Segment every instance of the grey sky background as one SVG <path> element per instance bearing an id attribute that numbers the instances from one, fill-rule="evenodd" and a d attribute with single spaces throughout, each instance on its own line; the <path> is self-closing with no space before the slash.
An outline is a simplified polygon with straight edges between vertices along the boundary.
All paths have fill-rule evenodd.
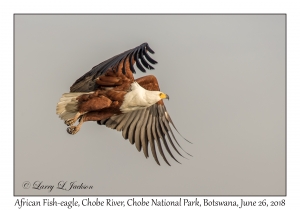
<path id="1" fill-rule="evenodd" d="M 285 195 L 285 15 L 15 15 L 15 195 Z M 184 149 L 195 157 L 187 159 L 175 156 L 182 164 L 177 163 L 167 156 L 172 166 L 170 167 L 159 157 L 162 166 L 157 165 L 152 157 L 147 159 L 118 132 L 92 122 L 85 123 L 79 133 L 73 136 L 68 134 L 64 124 L 55 113 L 56 104 L 63 93 L 67 92 L 74 81 L 88 71 L 95 65 L 115 55 L 139 45 L 146 41 L 155 52 L 151 57 L 158 61 L 154 71 L 146 72 L 157 77 L 162 91 L 170 95 L 170 100 L 165 102 L 167 109 L 179 131 L 194 144 L 189 144 L 177 135 L 180 143 Z M 46 190 L 22 189 L 23 181 L 43 181 L 43 185 L 56 185 L 61 180 L 69 182 L 75 181 L 79 184 L 94 185 L 93 190 L 80 190 L 64 191 L 55 189 L 50 192 Z M 145 76 L 143 72 L 138 72 L 135 77 Z"/>

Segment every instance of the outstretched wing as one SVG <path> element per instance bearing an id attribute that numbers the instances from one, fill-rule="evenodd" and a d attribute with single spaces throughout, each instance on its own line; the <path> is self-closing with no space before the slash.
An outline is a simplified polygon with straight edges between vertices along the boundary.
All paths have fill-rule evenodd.
<path id="1" fill-rule="evenodd" d="M 174 140 L 180 148 L 186 153 L 191 156 L 191 155 L 184 151 L 177 141 L 173 132 L 170 125 L 171 123 L 177 132 L 178 132 L 169 115 L 164 105 L 156 103 L 148 108 L 134 111 L 124 114 L 119 115 L 115 115 L 105 120 L 97 121 L 98 124 L 102 125 L 106 125 L 107 127 L 121 131 L 124 139 L 129 139 L 130 143 L 135 145 L 139 152 L 142 148 L 146 158 L 149 157 L 148 152 L 148 147 L 149 143 L 152 154 L 158 165 L 160 165 L 157 156 L 156 150 L 157 148 L 166 163 L 170 165 L 163 152 L 162 145 L 163 144 L 166 150 L 173 159 L 179 163 L 173 155 L 169 147 L 170 144 L 174 150 L 181 156 L 183 157 L 174 144 Z"/>
<path id="2" fill-rule="evenodd" d="M 107 60 L 95 66 L 88 72 L 75 81 L 75 82 L 70 88 L 70 92 L 89 92 L 97 89 L 98 87 L 96 80 L 97 78 L 105 73 L 110 69 L 117 68 L 121 65 L 122 67 L 122 73 L 125 74 L 126 72 L 125 68 L 129 65 L 129 68 L 132 73 L 136 73 L 136 72 L 133 66 L 136 63 L 137 68 L 141 70 L 142 72 L 146 72 L 145 68 L 150 69 L 154 69 L 149 63 L 154 64 L 158 63 L 147 54 L 147 50 L 154 55 L 154 51 L 149 47 L 148 43 L 144 43 L 139 46 L 135 48 L 126 51 Z"/>

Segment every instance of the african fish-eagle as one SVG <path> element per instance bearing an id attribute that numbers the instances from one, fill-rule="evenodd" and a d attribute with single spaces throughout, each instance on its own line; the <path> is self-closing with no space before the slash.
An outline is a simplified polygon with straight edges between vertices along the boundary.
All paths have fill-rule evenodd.
<path id="1" fill-rule="evenodd" d="M 158 165 L 160 165 L 156 153 L 155 144 L 166 163 L 170 165 L 165 156 L 162 147 L 162 142 L 167 151 L 174 160 L 178 162 L 171 152 L 166 139 L 168 139 L 169 143 L 178 154 L 182 156 L 172 141 L 175 140 L 179 147 L 182 149 L 177 141 L 171 128 L 170 124 L 177 130 L 170 117 L 163 102 L 163 99 L 169 99 L 168 95 L 160 91 L 157 79 L 152 75 L 142 77 L 135 80 L 132 73 L 136 73 L 133 65 L 135 64 L 142 72 L 146 72 L 145 68 L 150 69 L 154 69 L 149 63 L 154 64 L 158 63 L 150 57 L 146 52 L 155 53 L 146 42 L 139 46 L 124 52 L 109 59 L 95 66 L 88 72 L 75 81 L 75 82 L 70 88 L 70 92 L 63 94 L 58 103 L 55 111 L 68 127 L 66 131 L 70 134 L 76 134 L 80 129 L 83 123 L 87 121 L 97 121 L 97 123 L 122 132 L 124 139 L 129 139 L 131 144 L 135 144 L 139 152 L 142 148 L 146 158 L 149 157 L 148 152 L 148 144 L 149 142 L 152 154 Z M 78 120 L 78 125 L 74 127 L 74 123 Z"/>

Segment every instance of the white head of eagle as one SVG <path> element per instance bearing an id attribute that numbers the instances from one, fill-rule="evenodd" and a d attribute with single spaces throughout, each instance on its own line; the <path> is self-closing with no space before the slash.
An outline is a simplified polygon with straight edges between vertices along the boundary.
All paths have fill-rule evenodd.
<path id="1" fill-rule="evenodd" d="M 149 91 L 140 86 L 137 82 L 133 82 L 131 85 L 130 90 L 124 97 L 123 103 L 120 109 L 122 113 L 125 113 L 140 109 L 143 109 L 153 105 L 162 99 L 169 99 L 168 95 L 162 92 L 158 91 Z"/>

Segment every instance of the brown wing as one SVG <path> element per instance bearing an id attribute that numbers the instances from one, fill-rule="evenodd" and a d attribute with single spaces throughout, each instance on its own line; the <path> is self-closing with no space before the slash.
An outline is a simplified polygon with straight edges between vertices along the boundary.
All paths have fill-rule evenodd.
<path id="1" fill-rule="evenodd" d="M 154 52 L 147 43 L 144 43 L 139 46 L 130 50 L 128 50 L 105 61 L 95 66 L 88 72 L 78 79 L 75 82 L 70 88 L 70 92 L 88 92 L 96 90 L 100 88 L 100 86 L 118 86 L 123 84 L 123 80 L 129 79 L 133 79 L 132 73 L 135 73 L 134 64 L 136 63 L 137 68 L 141 70 L 142 72 L 146 72 L 145 68 L 150 69 L 154 69 L 148 62 L 152 64 L 158 63 L 150 57 L 147 53 L 147 51 L 153 54 Z"/>

